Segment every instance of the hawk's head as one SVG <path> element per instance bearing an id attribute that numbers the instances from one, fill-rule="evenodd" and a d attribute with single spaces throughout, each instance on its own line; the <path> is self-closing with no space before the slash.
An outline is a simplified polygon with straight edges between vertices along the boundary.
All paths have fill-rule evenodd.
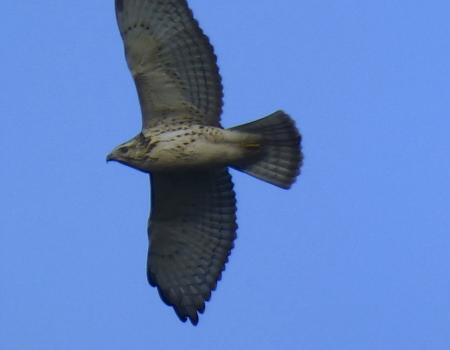
<path id="1" fill-rule="evenodd" d="M 151 151 L 154 145 L 149 137 L 144 136 L 143 132 L 139 134 L 130 140 L 120 145 L 113 149 L 111 153 L 106 157 L 107 162 L 112 161 L 116 161 L 123 164 L 144 172 L 149 172 L 149 166 L 152 161 Z"/>

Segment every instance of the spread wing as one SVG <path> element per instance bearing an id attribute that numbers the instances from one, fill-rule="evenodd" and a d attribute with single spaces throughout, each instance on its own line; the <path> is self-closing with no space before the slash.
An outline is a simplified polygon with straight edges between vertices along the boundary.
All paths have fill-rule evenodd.
<path id="1" fill-rule="evenodd" d="M 236 237 L 236 204 L 231 177 L 226 168 L 188 173 L 151 174 L 152 190 L 152 210 L 149 222 L 149 238 L 150 244 L 148 256 L 147 274 L 150 285 L 157 287 L 163 301 L 172 306 L 181 320 L 185 321 L 189 318 L 194 325 L 198 323 L 198 314 L 204 311 L 205 305 L 221 276 Z"/>
<path id="2" fill-rule="evenodd" d="M 142 112 L 143 129 L 151 127 L 171 118 L 181 118 L 201 124 L 219 126 L 223 92 L 215 55 L 207 37 L 203 33 L 188 6 L 186 0 L 115 0 L 115 7 L 119 29 L 124 43 L 126 59 L 136 85 Z"/>

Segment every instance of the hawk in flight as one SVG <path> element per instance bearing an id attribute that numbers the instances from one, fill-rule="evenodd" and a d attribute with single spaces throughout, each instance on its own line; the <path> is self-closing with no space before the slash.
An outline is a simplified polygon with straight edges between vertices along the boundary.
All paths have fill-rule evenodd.
<path id="1" fill-rule="evenodd" d="M 293 120 L 284 112 L 278 111 L 262 119 L 229 129 L 222 128 L 220 122 L 222 107 L 222 85 L 213 48 L 195 20 L 186 0 L 115 0 L 117 22 L 124 45 L 126 61 L 134 79 L 142 112 L 142 130 L 137 136 L 115 148 L 107 157 L 107 161 L 116 161 L 149 174 L 151 185 L 151 211 L 148 227 L 149 243 L 147 273 L 149 283 L 157 288 L 162 300 L 173 308 L 182 321 L 190 320 L 195 326 L 198 322 L 198 313 L 202 313 L 224 269 L 236 235 L 236 199 L 228 166 L 287 190 L 294 183 L 302 163 L 301 138 Z"/>

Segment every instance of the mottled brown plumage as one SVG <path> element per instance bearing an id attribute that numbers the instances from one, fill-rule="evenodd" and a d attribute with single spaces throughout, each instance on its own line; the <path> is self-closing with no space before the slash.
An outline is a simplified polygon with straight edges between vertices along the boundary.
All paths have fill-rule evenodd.
<path id="1" fill-rule="evenodd" d="M 142 112 L 142 130 L 137 136 L 115 148 L 107 158 L 150 174 L 152 193 L 152 205 L 148 231 L 149 245 L 147 272 L 149 283 L 157 287 L 162 299 L 173 307 L 181 321 L 189 320 L 196 325 L 198 321 L 198 313 L 202 313 L 224 269 L 236 237 L 236 204 L 232 181 L 226 167 L 233 167 L 282 188 L 289 188 L 297 177 L 302 161 L 301 138 L 292 119 L 281 110 L 262 119 L 230 129 L 223 129 L 220 124 L 222 104 L 222 86 L 215 55 L 207 37 L 203 34 L 185 0 L 116 0 L 116 14 L 120 32 L 124 43 L 126 59 L 136 85 Z"/>

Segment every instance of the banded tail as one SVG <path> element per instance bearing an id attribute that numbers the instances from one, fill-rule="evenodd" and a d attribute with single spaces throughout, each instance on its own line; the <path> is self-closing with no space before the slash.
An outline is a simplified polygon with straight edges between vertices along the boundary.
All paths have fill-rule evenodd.
<path id="1" fill-rule="evenodd" d="M 258 134 L 263 136 L 262 153 L 255 159 L 237 164 L 233 164 L 232 167 L 243 172 L 276 186 L 286 189 L 290 188 L 295 181 L 300 172 L 303 160 L 303 155 L 301 147 L 301 135 L 296 127 L 293 119 L 283 111 L 277 111 L 264 118 L 242 125 L 232 128 L 234 130 Z"/>

